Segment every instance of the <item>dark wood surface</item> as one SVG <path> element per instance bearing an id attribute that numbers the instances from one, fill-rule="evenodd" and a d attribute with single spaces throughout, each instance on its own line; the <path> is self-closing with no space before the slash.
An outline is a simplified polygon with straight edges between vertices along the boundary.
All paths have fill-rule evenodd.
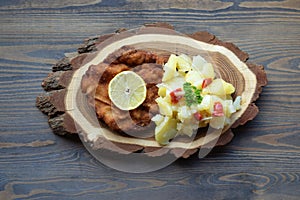
<path id="1" fill-rule="evenodd" d="M 0 2 L 0 148 L 0 199 L 158 199 L 300 199 L 300 193 L 300 77 L 300 41 L 300 0 L 257 1 L 227 0 L 186 1 L 106 0 L 43 1 L 33 0 L 23 1 L 5 0 Z M 113 170 L 96 161 L 87 151 L 77 137 L 62 137 L 54 135 L 48 126 L 47 119 L 35 106 L 35 97 L 43 91 L 40 85 L 42 80 L 51 70 L 53 64 L 67 53 L 75 52 L 86 37 L 114 32 L 118 28 L 132 28 L 155 21 L 162 21 L 172 23 L 178 31 L 189 33 L 201 30 L 212 32 L 222 40 L 234 43 L 250 55 L 250 62 L 264 65 L 267 73 L 269 82 L 257 102 L 261 112 L 254 120 L 234 130 L 235 136 L 231 143 L 223 147 L 216 148 L 207 158 L 199 160 L 196 155 L 186 159 L 180 159 L 162 170 L 143 174 L 130 174 Z"/>

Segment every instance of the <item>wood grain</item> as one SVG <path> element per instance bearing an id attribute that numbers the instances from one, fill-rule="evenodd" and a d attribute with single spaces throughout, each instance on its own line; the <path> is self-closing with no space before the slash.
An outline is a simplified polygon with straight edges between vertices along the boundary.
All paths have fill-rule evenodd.
<path id="1" fill-rule="evenodd" d="M 94 149 L 108 149 L 122 153 L 126 153 L 140 151 L 151 152 L 151 156 L 161 156 L 162 153 L 154 153 L 156 149 L 164 148 L 163 154 L 169 153 L 173 154 L 177 157 L 182 157 L 186 158 L 197 151 L 200 146 L 215 146 L 216 138 L 220 138 L 217 144 L 228 144 L 234 136 L 229 127 L 235 128 L 240 125 L 244 125 L 248 121 L 254 119 L 258 112 L 258 107 L 254 104 L 262 90 L 262 86 L 267 85 L 267 78 L 262 66 L 244 62 L 249 58 L 248 54 L 242 51 L 232 43 L 221 41 L 215 36 L 207 32 L 196 32 L 188 35 L 189 38 L 180 36 L 174 30 L 172 25 L 165 23 L 152 23 L 135 30 L 134 35 L 129 31 L 122 30 L 122 34 L 116 35 L 112 39 L 113 33 L 87 39 L 84 43 L 78 50 L 79 54 L 72 58 L 66 57 L 57 62 L 52 69 L 53 73 L 51 73 L 43 80 L 42 85 L 46 93 L 37 97 L 36 105 L 44 114 L 48 115 L 48 122 L 54 133 L 65 136 L 68 132 L 73 133 L 77 133 L 74 123 L 82 129 L 81 132 L 85 141 L 91 142 Z M 207 56 L 207 51 L 215 69 L 223 79 L 232 84 L 236 89 L 235 95 L 242 96 L 243 101 L 240 111 L 231 117 L 231 123 L 222 130 L 222 133 L 217 132 L 213 132 L 204 137 L 199 137 L 200 133 L 192 142 L 177 141 L 162 148 L 153 138 L 144 139 L 137 137 L 129 137 L 117 134 L 113 131 L 99 127 L 94 111 L 91 111 L 90 106 L 94 107 L 94 103 L 87 103 L 86 97 L 81 95 L 83 91 L 88 97 L 88 102 L 93 99 L 99 77 L 97 76 L 99 68 L 91 68 L 91 64 L 84 63 L 92 63 L 97 64 L 102 57 L 98 55 L 106 54 L 109 57 L 102 61 L 110 63 L 124 51 L 128 53 L 128 48 L 151 48 L 153 52 L 161 48 L 168 53 L 175 51 L 173 42 L 167 42 L 168 39 L 176 42 L 176 53 L 187 52 L 193 55 L 202 54 L 198 49 L 204 49 L 206 52 L 202 56 Z M 122 45 L 131 47 L 121 47 L 116 44 L 119 40 L 126 38 L 128 43 Z M 143 41 L 135 45 L 136 37 Z M 121 149 L 115 147 L 115 144 L 122 145 Z M 181 147 L 188 150 L 183 154 Z M 149 34 L 157 34 L 151 37 Z M 96 57 L 91 54 L 98 54 Z M 94 98 L 101 101 L 101 98 Z M 220 49 L 219 46 L 226 47 Z M 158 50 L 163 54 L 163 50 Z M 220 133 L 225 135 L 220 137 Z M 106 52 L 109 48 L 114 47 Z M 148 34 L 146 38 L 144 34 Z M 218 53 L 214 53 L 217 49 Z"/>
<path id="2" fill-rule="evenodd" d="M 300 23 L 299 2 L 294 0 L 261 2 L 232 0 L 216 1 L 163 1 L 161 6 L 158 1 L 106 1 L 56 1 L 52 4 L 48 1 L 27 0 L 29 1 L 0 1 L 0 8 L 0 95 L 0 199 L 153 199 L 153 195 L 159 199 L 234 199 L 299 199 L 300 172 L 299 168 L 300 158 L 300 128 L 299 123 L 300 113 L 299 43 Z M 63 57 L 65 53 L 75 52 L 85 38 L 96 35 L 114 32 L 118 27 L 133 28 L 154 20 L 169 22 L 182 32 L 194 32 L 200 30 L 211 32 L 223 40 L 233 42 L 250 55 L 249 61 L 265 66 L 269 82 L 257 102 L 260 112 L 254 121 L 234 130 L 236 136 L 232 142 L 224 147 L 215 149 L 207 158 L 199 160 L 196 156 L 188 159 L 180 159 L 166 168 L 155 172 L 144 174 L 127 174 L 110 169 L 95 160 L 83 147 L 78 138 L 63 138 L 52 134 L 47 122 L 47 118 L 35 108 L 35 97 L 42 92 L 40 84 L 55 62 Z M 37 141 L 44 145 L 34 145 Z"/>

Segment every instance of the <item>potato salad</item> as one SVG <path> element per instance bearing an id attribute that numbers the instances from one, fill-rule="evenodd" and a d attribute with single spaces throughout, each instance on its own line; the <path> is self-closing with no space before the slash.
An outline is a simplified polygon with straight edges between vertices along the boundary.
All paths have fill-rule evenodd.
<path id="1" fill-rule="evenodd" d="M 167 145 L 169 141 L 178 135 L 184 135 L 191 136 L 197 132 L 198 128 L 209 126 L 215 129 L 220 129 L 229 124 L 231 115 L 240 109 L 241 97 L 239 96 L 233 100 L 231 94 L 235 92 L 234 86 L 220 78 L 216 78 L 214 69 L 212 64 L 199 55 L 191 58 L 184 54 L 178 56 L 173 54 L 169 58 L 168 62 L 163 66 L 164 72 L 162 83 L 157 85 L 159 98 L 155 99 L 159 107 L 159 114 L 155 115 L 152 119 L 156 125 L 155 132 L 155 140 L 162 145 Z"/>

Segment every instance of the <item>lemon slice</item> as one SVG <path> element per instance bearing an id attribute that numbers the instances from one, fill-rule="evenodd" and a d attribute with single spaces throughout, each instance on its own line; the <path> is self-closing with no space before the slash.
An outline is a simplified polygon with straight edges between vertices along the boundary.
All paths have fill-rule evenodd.
<path id="1" fill-rule="evenodd" d="M 120 109 L 123 110 L 132 110 L 136 108 L 142 104 L 146 98 L 146 91 L 147 93 L 146 85 L 144 81 L 139 75 L 134 72 L 130 71 L 123 71 L 115 76 L 110 82 L 108 88 L 108 92 L 110 100 Z"/>

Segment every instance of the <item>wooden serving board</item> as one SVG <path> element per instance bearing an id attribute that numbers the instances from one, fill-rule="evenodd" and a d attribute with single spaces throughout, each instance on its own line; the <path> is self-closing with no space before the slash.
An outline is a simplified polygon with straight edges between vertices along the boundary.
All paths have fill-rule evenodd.
<path id="1" fill-rule="evenodd" d="M 174 31 L 171 25 L 164 23 L 155 23 L 153 24 L 148 24 L 138 29 L 128 31 L 121 29 L 111 34 L 94 37 L 86 40 L 83 46 L 78 49 L 78 54 L 69 57 L 65 57 L 53 66 L 53 71 L 46 77 L 42 83 L 45 93 L 37 97 L 36 104 L 39 109 L 44 113 L 48 115 L 48 122 L 54 133 L 59 135 L 74 134 L 80 132 L 85 142 L 91 143 L 93 149 L 107 149 L 121 153 L 140 152 L 154 156 L 159 156 L 168 153 L 174 154 L 177 157 L 188 157 L 197 151 L 202 147 L 207 147 L 211 144 L 215 146 L 227 144 L 234 137 L 231 129 L 244 124 L 255 117 L 259 111 L 254 102 L 262 91 L 262 87 L 267 84 L 267 79 L 266 74 L 262 66 L 246 62 L 248 58 L 248 54 L 242 51 L 232 43 L 223 42 L 213 35 L 207 32 L 200 32 L 184 35 Z M 129 45 L 141 49 L 147 49 L 159 53 L 186 53 L 190 55 L 201 55 L 207 58 L 213 64 L 218 75 L 225 80 L 233 84 L 236 89 L 234 96 L 242 96 L 242 109 L 232 116 L 230 125 L 226 126 L 220 134 L 219 132 L 197 137 L 192 141 L 187 142 L 183 141 L 176 141 L 162 148 L 153 138 L 136 138 L 116 133 L 100 126 L 94 111 L 89 105 L 84 94 L 81 91 L 81 81 L 83 76 L 88 69 L 90 65 L 100 63 L 111 53 L 119 49 L 125 45 Z"/>

